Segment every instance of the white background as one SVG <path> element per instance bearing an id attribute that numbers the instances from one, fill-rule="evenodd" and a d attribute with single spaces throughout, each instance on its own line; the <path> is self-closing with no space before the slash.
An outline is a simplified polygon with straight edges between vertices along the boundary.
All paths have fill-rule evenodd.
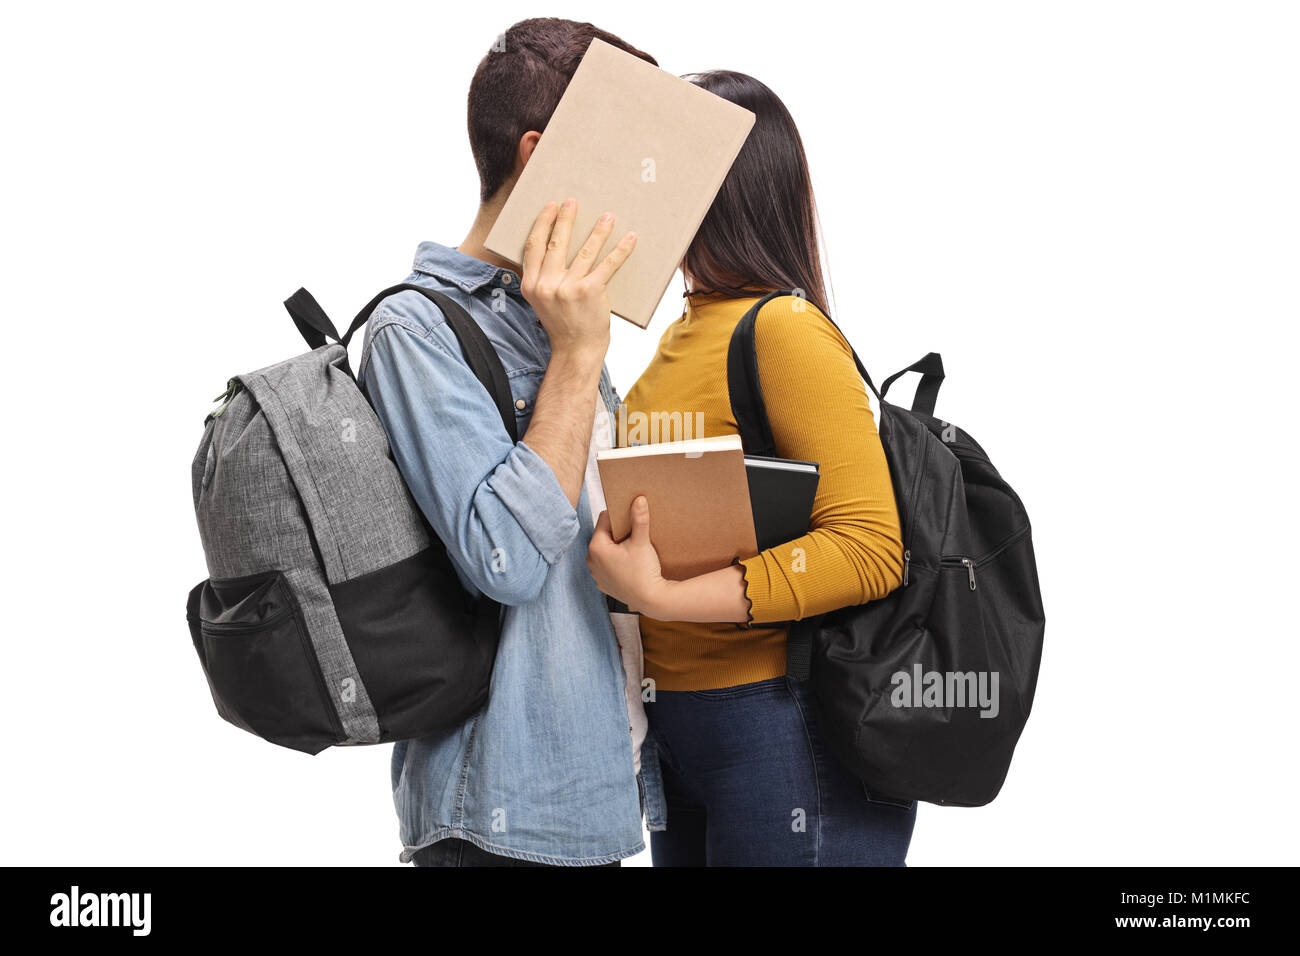
<path id="1" fill-rule="evenodd" d="M 655 55 L 673 73 L 723 67 L 755 74 L 782 96 L 803 131 L 824 223 L 838 319 L 878 378 L 938 349 L 950 373 L 938 409 L 978 437 L 1030 508 L 1049 624 L 1036 705 L 1001 797 L 984 809 L 921 808 L 911 864 L 1295 863 L 1298 525 L 1293 490 L 1295 324 L 1300 313 L 1300 18 L 1289 3 L 1123 2 L 444 4 L 420 3 L 8 4 L 0 30 L 2 98 L 0 296 L 8 347 L 3 387 L 3 776 L 0 857 L 5 863 L 395 864 L 399 848 L 384 746 L 298 756 L 235 730 L 216 717 L 182 617 L 184 594 L 205 572 L 190 501 L 189 465 L 210 402 L 231 375 L 285 358 L 303 346 L 279 302 L 305 284 L 339 320 L 406 273 L 418 240 L 460 241 L 474 214 L 478 188 L 465 134 L 464 98 L 477 61 L 508 23 L 538 13 L 593 20 Z M 675 284 L 647 334 L 617 321 L 609 366 L 626 392 L 681 303 Z"/>

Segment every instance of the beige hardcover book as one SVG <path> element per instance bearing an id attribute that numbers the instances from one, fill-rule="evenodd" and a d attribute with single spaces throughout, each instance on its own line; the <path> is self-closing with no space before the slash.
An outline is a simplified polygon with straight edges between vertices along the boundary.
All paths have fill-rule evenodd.
<path id="1" fill-rule="evenodd" d="M 597 462 L 614 540 L 623 540 L 630 532 L 629 508 L 637 495 L 645 495 L 649 503 L 651 540 L 659 555 L 664 577 L 678 581 L 727 566 L 735 559 L 752 557 L 757 551 L 742 444 L 738 435 L 627 447 L 597 452 Z"/>
<path id="2" fill-rule="evenodd" d="M 519 265 L 524 243 L 537 216 L 547 202 L 576 198 L 578 211 L 566 259 L 570 263 L 602 213 L 609 211 L 615 216 L 614 230 L 602 253 L 606 255 L 629 229 L 638 235 L 636 250 L 608 284 L 612 312 L 645 329 L 754 122 L 753 113 L 600 40 L 593 40 L 486 241 L 487 249 Z"/>

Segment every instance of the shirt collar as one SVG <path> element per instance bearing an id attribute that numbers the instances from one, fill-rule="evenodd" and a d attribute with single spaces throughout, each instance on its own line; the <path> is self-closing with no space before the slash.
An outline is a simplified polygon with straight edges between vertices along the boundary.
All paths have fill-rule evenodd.
<path id="1" fill-rule="evenodd" d="M 451 283 L 467 293 L 473 293 L 486 286 L 502 289 L 515 296 L 521 297 L 519 274 L 513 270 L 502 268 L 464 254 L 454 248 L 427 241 L 418 246 L 414 260 L 414 270 Z"/>

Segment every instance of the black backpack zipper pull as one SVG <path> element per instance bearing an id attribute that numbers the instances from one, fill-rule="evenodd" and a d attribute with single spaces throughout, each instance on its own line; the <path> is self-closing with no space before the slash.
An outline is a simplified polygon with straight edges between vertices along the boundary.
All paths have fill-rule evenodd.
<path id="1" fill-rule="evenodd" d="M 974 561 L 967 557 L 963 557 L 960 562 L 968 569 L 969 582 L 969 586 L 972 591 L 976 589 L 975 566 Z"/>
<path id="2" fill-rule="evenodd" d="M 905 549 L 903 553 L 904 564 L 902 580 L 902 584 L 904 587 L 908 586 L 909 580 L 910 561 L 911 561 L 910 549 Z"/>

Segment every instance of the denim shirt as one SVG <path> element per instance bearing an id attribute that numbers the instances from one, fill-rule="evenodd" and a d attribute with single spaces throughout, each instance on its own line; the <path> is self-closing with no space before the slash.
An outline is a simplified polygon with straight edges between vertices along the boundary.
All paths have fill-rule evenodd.
<path id="1" fill-rule="evenodd" d="M 622 659 L 605 600 L 586 567 L 586 549 L 593 529 L 585 489 L 575 510 L 547 463 L 523 440 L 513 445 L 490 396 L 474 376 L 441 312 L 419 293 L 407 292 L 388 297 L 369 318 L 359 378 L 387 433 L 394 457 L 415 499 L 444 544 L 467 590 L 488 595 L 505 606 L 499 647 L 486 707 L 456 728 L 394 746 L 392 783 L 406 862 L 416 849 L 455 836 L 500 855 L 553 864 L 577 865 L 613 862 L 644 850 Z M 442 291 L 464 307 L 494 346 L 508 375 L 520 437 L 525 435 L 550 353 L 547 335 L 519 290 L 519 275 L 437 244 L 421 243 L 409 282 Z M 640 794 L 652 829 L 662 829 L 663 804 L 653 744 L 643 746 Z M 598 390 L 612 421 L 619 401 L 603 369 Z"/>

